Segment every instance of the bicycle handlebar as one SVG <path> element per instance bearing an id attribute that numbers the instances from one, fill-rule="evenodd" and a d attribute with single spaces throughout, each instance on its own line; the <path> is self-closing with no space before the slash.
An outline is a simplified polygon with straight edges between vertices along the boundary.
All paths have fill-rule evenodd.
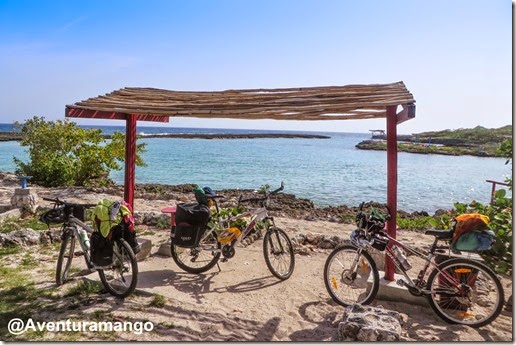
<path id="1" fill-rule="evenodd" d="M 274 194 L 278 194 L 280 192 L 285 188 L 285 185 L 282 180 L 281 183 L 280 187 L 272 191 L 266 191 L 264 196 L 255 197 L 249 198 L 243 198 L 242 194 L 238 199 L 238 203 L 244 202 L 263 201 L 261 202 L 268 200 L 270 196 Z"/>
<path id="2" fill-rule="evenodd" d="M 276 194 L 284 189 L 284 183 L 282 180 L 280 187 L 277 189 L 273 191 L 269 192 L 269 194 Z"/>
<path id="3" fill-rule="evenodd" d="M 209 199 L 224 198 L 226 197 L 223 195 L 217 195 L 219 194 L 215 195 L 205 194 L 205 197 Z"/>
<path id="4" fill-rule="evenodd" d="M 284 183 L 282 180 L 280 187 L 272 191 L 266 191 L 265 196 L 248 198 L 243 199 L 241 195 L 238 201 L 241 202 L 255 202 L 264 201 L 268 199 L 270 195 L 278 194 L 278 193 L 284 189 Z"/>
<path id="5" fill-rule="evenodd" d="M 97 205 L 95 204 L 87 204 L 71 203 L 64 200 L 60 200 L 59 198 L 50 198 L 42 197 L 43 200 L 52 202 L 57 205 L 79 206 L 80 206 L 88 208 L 94 207 Z"/>
<path id="6" fill-rule="evenodd" d="M 368 221 L 378 223 L 383 223 L 391 219 L 391 213 L 390 209 L 386 204 L 385 206 L 387 210 L 387 215 L 384 216 L 377 211 L 373 207 L 370 214 L 365 214 L 363 212 L 363 208 L 366 202 L 362 202 L 359 206 L 359 211 L 357 214 L 357 218 L 362 216 L 367 218 Z"/>

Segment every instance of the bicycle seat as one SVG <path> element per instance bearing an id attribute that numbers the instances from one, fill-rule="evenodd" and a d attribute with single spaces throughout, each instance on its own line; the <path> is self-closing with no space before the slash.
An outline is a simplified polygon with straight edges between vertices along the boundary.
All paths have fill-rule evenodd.
<path id="1" fill-rule="evenodd" d="M 433 229 L 431 230 L 427 230 L 423 233 L 426 235 L 431 235 L 436 237 L 437 239 L 442 240 L 451 240 L 453 235 L 453 229 L 451 230 L 439 230 Z"/>

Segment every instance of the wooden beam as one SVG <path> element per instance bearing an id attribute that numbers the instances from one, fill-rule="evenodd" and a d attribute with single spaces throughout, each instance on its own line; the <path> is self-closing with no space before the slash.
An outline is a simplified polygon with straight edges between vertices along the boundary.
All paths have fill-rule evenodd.
<path id="1" fill-rule="evenodd" d="M 402 107 L 402 111 L 397 114 L 397 124 L 399 124 L 408 120 L 415 118 L 415 112 L 416 108 L 414 103 L 410 103 L 412 104 L 403 104 Z"/>
<path id="2" fill-rule="evenodd" d="M 388 106 L 386 110 L 387 116 L 387 198 L 387 205 L 391 213 L 391 219 L 387 221 L 387 231 L 390 237 L 396 238 L 396 226 L 397 204 L 397 117 L 396 110 L 397 106 Z M 395 267 L 393 262 L 386 254 L 385 271 L 385 275 L 384 279 L 390 281 L 394 280 Z"/>
<path id="3" fill-rule="evenodd" d="M 132 206 L 133 212 L 135 211 L 134 204 L 135 175 L 136 151 L 136 115 L 128 114 L 126 118 L 126 140 L 125 163 L 124 190 L 124 200 Z"/>
<path id="4" fill-rule="evenodd" d="M 65 117 L 82 118 L 111 119 L 112 120 L 126 120 L 127 113 L 119 112 L 96 110 L 83 109 L 70 106 L 66 106 Z M 132 114 L 136 115 L 136 119 L 140 121 L 158 122 L 162 122 L 169 123 L 169 117 L 167 116 L 152 115 L 138 114 Z"/>

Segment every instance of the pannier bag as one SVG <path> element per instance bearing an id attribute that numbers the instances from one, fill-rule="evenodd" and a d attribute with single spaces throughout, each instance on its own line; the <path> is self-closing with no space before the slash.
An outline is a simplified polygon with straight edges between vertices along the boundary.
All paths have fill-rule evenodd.
<path id="1" fill-rule="evenodd" d="M 172 235 L 172 243 L 177 246 L 191 248 L 197 246 L 206 229 L 207 224 L 211 217 L 210 209 L 207 206 L 196 203 L 177 204 L 175 219 L 176 225 Z"/>
<path id="2" fill-rule="evenodd" d="M 137 241 L 134 226 L 134 220 L 131 207 L 127 202 L 123 201 L 119 202 L 106 199 L 102 199 L 93 210 L 92 215 L 93 227 L 96 231 L 101 233 L 103 237 L 115 240 L 122 237 L 131 247 L 134 253 L 136 254 L 140 251 L 140 247 Z"/>
<path id="3" fill-rule="evenodd" d="M 191 248 L 196 247 L 205 231 L 206 225 L 203 224 L 193 225 L 186 223 L 179 223 L 175 228 L 172 239 L 174 245 L 182 247 Z"/>
<path id="4" fill-rule="evenodd" d="M 207 206 L 196 203 L 184 203 L 177 205 L 175 217 L 176 224 L 183 223 L 188 223 L 192 225 L 207 224 L 211 217 L 211 211 Z"/>
<path id="5" fill-rule="evenodd" d="M 489 217 L 479 214 L 473 213 L 471 214 L 464 214 L 456 217 L 456 222 L 453 237 L 451 243 L 452 250 L 457 251 L 465 251 L 474 252 L 488 250 L 491 248 L 495 234 L 487 227 L 490 221 Z"/>
<path id="6" fill-rule="evenodd" d="M 90 241 L 91 251 L 91 261 L 97 266 L 106 266 L 112 264 L 113 250 L 113 245 L 112 241 L 108 238 L 104 237 L 100 232 L 96 231 L 91 235 Z"/>

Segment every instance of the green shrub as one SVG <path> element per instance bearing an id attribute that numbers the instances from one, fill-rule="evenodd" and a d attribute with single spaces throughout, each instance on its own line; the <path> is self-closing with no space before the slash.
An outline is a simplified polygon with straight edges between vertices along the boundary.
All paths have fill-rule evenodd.
<path id="1" fill-rule="evenodd" d="M 83 129 L 67 119 L 54 121 L 45 121 L 44 117 L 34 117 L 21 124 L 15 121 L 15 126 L 19 128 L 22 135 L 21 145 L 28 147 L 29 162 L 24 162 L 14 156 L 17 174 L 32 176 L 31 181 L 36 184 L 49 187 L 74 185 L 78 186 L 101 185 L 112 183 L 108 177 L 110 170 L 121 170 L 120 164 L 125 158 L 125 135 L 117 132 L 108 140 L 103 137 L 100 129 Z M 141 143 L 137 145 L 137 154 L 136 165 L 145 165 L 138 154 L 144 152 L 145 144 Z"/>
<path id="2" fill-rule="evenodd" d="M 407 218 L 402 218 L 398 216 L 396 222 L 398 227 L 402 229 L 409 230 L 424 230 L 429 228 L 432 226 L 431 219 L 434 219 L 433 218 L 429 216 L 425 216 L 411 219 Z"/>
<path id="3" fill-rule="evenodd" d="M 468 213 L 478 213 L 486 215 L 490 218 L 490 222 L 488 226 L 495 234 L 494 241 L 491 250 L 481 253 L 482 259 L 492 268 L 499 273 L 506 273 L 512 270 L 512 254 L 513 250 L 512 227 L 512 217 L 513 203 L 512 196 L 508 197 L 505 189 L 500 189 L 494 193 L 492 204 L 486 206 L 473 200 L 470 204 L 458 203 L 454 204 L 455 209 L 452 209 L 449 215 L 444 215 L 434 221 L 433 225 L 437 228 L 442 229 L 450 229 L 453 225 L 453 218 L 461 214 Z M 507 158 L 506 164 L 510 164 L 512 159 L 512 139 L 507 139 L 500 145 L 499 152 L 501 156 Z M 506 181 L 509 185 L 508 189 L 512 192 L 512 179 L 508 178 Z"/>

